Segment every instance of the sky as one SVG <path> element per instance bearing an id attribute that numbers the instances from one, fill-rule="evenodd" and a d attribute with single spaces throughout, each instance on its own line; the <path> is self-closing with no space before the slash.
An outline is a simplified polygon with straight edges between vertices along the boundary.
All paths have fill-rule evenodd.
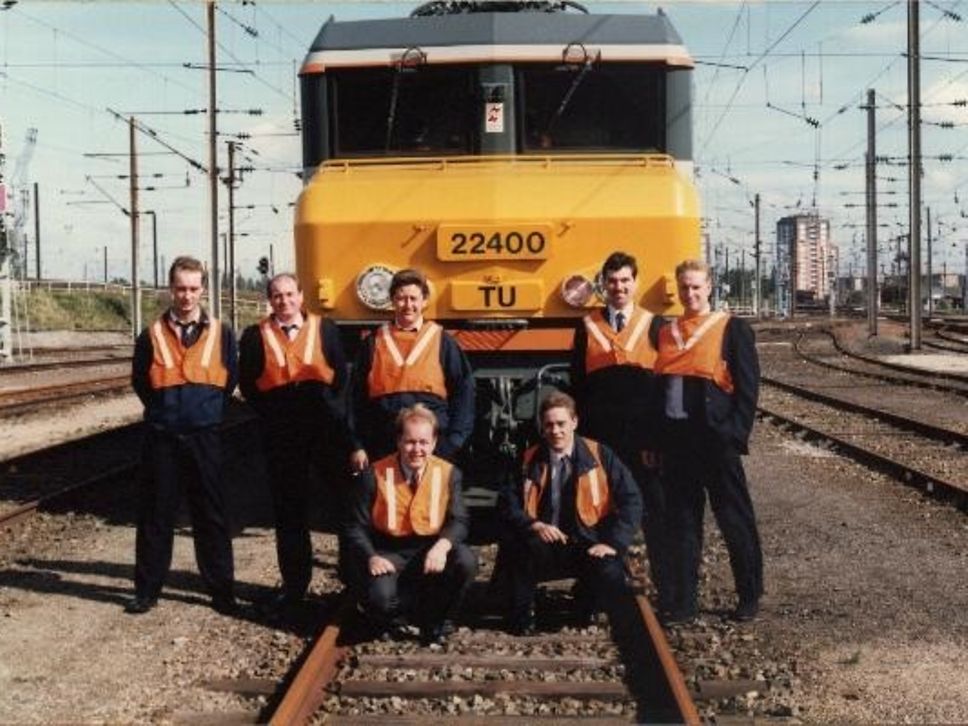
<path id="1" fill-rule="evenodd" d="M 833 241 L 839 245 L 842 274 L 864 265 L 864 167 L 867 88 L 876 90 L 878 177 L 881 262 L 889 268 L 896 237 L 907 229 L 907 4 L 892 0 L 672 0 L 665 2 L 585 2 L 593 12 L 635 13 L 665 11 L 697 63 L 694 75 L 694 151 L 705 228 L 711 240 L 735 260 L 750 259 L 753 247 L 753 197 L 761 195 L 763 243 L 771 248 L 777 218 L 814 209 L 831 220 Z M 62 2 L 23 0 L 0 12 L 0 131 L 6 160 L 4 177 L 38 184 L 44 277 L 100 280 L 106 247 L 109 277 L 130 278 L 130 229 L 128 217 L 128 116 L 154 135 L 136 134 L 141 180 L 140 208 L 155 211 L 160 259 L 187 252 L 207 260 L 211 243 L 207 176 L 195 166 L 208 164 L 205 5 L 199 0 Z M 216 11 L 219 167 L 227 166 L 227 141 L 241 142 L 238 164 L 249 167 L 236 191 L 237 269 L 254 277 L 258 258 L 273 252 L 277 269 L 292 267 L 292 205 L 301 189 L 296 72 L 314 36 L 330 14 L 341 20 L 405 16 L 417 3 L 381 2 L 283 2 L 279 0 L 223 0 Z M 924 174 L 923 203 L 931 208 L 934 268 L 966 269 L 968 236 L 968 0 L 923 0 L 920 4 L 922 135 Z M 152 280 L 152 219 L 143 215 L 140 239 L 142 279 Z M 227 230 L 226 188 L 220 185 L 221 231 Z M 36 141 L 27 164 L 26 136 L 36 128 Z"/>

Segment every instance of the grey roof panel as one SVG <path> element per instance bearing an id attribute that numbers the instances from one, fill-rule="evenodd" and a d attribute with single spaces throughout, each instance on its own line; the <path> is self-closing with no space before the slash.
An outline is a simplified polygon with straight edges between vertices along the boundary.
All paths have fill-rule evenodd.
<path id="1" fill-rule="evenodd" d="M 608 15 L 532 12 L 482 13 L 356 21 L 330 22 L 323 26 L 312 45 L 311 51 L 470 45 L 526 45 L 580 42 L 587 45 L 657 44 L 682 45 L 681 39 L 666 17 L 659 15 Z"/>

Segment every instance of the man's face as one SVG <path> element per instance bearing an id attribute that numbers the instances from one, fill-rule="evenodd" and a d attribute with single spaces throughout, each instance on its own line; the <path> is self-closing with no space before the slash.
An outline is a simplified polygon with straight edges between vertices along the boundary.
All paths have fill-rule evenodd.
<path id="1" fill-rule="evenodd" d="M 412 471 L 422 471 L 426 465 L 428 457 L 432 454 L 436 444 L 436 437 L 431 423 L 425 420 L 413 418 L 408 420 L 404 424 L 403 429 L 398 439 L 398 451 L 401 459 Z"/>
<path id="2" fill-rule="evenodd" d="M 569 451 L 572 446 L 577 425 L 577 418 L 566 407 L 555 407 L 547 410 L 542 418 L 542 432 L 545 440 L 549 447 L 556 452 L 561 453 Z"/>
<path id="3" fill-rule="evenodd" d="M 288 277 L 282 277 L 272 283 L 269 300 L 270 305 L 277 320 L 282 323 L 289 323 L 297 317 L 302 309 L 303 303 L 303 294 L 298 288 L 296 281 Z"/>
<path id="4" fill-rule="evenodd" d="M 604 283 L 607 303 L 616 309 L 624 309 L 633 299 L 637 285 L 637 280 L 629 266 L 623 266 L 617 270 L 609 271 L 605 278 Z"/>
<path id="5" fill-rule="evenodd" d="M 406 329 L 414 327 L 422 318 L 422 314 L 427 302 L 419 285 L 403 285 L 394 292 L 392 299 L 395 321 L 398 327 Z"/>
<path id="6" fill-rule="evenodd" d="M 711 292 L 711 286 L 708 276 L 704 271 L 694 270 L 688 270 L 679 275 L 677 282 L 679 299 L 687 312 L 701 314 L 709 311 L 709 299 Z"/>
<path id="7" fill-rule="evenodd" d="M 202 272 L 189 270 L 177 269 L 170 284 L 169 288 L 172 301 L 172 308 L 178 318 L 183 319 L 193 318 L 198 311 L 200 300 L 204 291 L 202 280 Z"/>

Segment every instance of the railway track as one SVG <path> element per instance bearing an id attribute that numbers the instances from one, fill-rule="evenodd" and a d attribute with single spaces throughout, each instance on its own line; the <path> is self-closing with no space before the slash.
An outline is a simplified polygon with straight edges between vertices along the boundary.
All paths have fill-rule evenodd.
<path id="1" fill-rule="evenodd" d="M 846 349 L 839 342 L 833 332 L 825 330 L 823 333 L 828 336 L 835 349 L 831 355 L 839 356 L 841 362 L 834 362 L 827 357 L 808 352 L 804 348 L 805 333 L 800 332 L 793 348 L 803 360 L 828 369 L 889 383 L 950 392 L 963 396 L 968 396 L 968 375 L 920 370 L 908 366 L 892 363 Z"/>
<path id="2" fill-rule="evenodd" d="M 131 365 L 132 356 L 124 354 L 104 357 L 76 359 L 66 359 L 32 362 L 0 367 L 0 376 L 37 372 L 51 370 L 59 370 L 75 368 L 101 367 L 111 365 Z"/>
<path id="3" fill-rule="evenodd" d="M 90 380 L 5 391 L 0 392 L 0 418 L 49 405 L 74 401 L 78 399 L 130 391 L 130 373 L 122 376 L 116 375 Z"/>
<path id="4" fill-rule="evenodd" d="M 301 724 L 319 719 L 324 712 L 326 722 L 338 724 L 419 723 L 435 722 L 464 724 L 487 720 L 493 723 L 533 723 L 535 719 L 557 718 L 588 724 L 647 722 L 699 723 L 698 713 L 660 627 L 644 595 L 637 595 L 626 604 L 626 623 L 616 628 L 616 636 L 604 627 L 515 638 L 486 628 L 461 628 L 444 647 L 420 648 L 414 642 L 372 643 L 360 638 L 361 627 L 354 607 L 344 601 L 335 618 L 322 629 L 270 715 L 272 724 Z"/>

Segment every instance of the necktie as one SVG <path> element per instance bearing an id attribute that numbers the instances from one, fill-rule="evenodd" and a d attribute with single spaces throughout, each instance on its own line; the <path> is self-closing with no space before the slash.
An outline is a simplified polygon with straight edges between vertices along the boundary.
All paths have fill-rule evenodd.
<path id="1" fill-rule="evenodd" d="M 419 484 L 419 479 L 420 479 L 418 471 L 411 471 L 410 478 L 409 482 L 412 489 L 415 491 Z"/>
<path id="2" fill-rule="evenodd" d="M 195 338 L 193 334 L 196 323 L 193 321 L 186 322 L 176 321 L 176 325 L 180 328 L 180 339 L 183 346 L 188 347 L 194 342 Z"/>
<path id="3" fill-rule="evenodd" d="M 551 524 L 557 527 L 559 525 L 561 509 L 561 499 L 562 491 L 566 484 L 571 474 L 569 460 L 567 456 L 562 456 L 557 462 L 555 474 L 552 478 L 551 497 Z"/>
<path id="4" fill-rule="evenodd" d="M 289 325 L 283 325 L 280 327 L 289 340 L 292 340 L 298 332 L 299 328 L 299 324 L 293 324 Z"/>
<path id="5" fill-rule="evenodd" d="M 615 316 L 615 328 L 616 332 L 621 332 L 625 326 L 625 322 L 626 322 L 624 313 L 619 311 Z"/>

